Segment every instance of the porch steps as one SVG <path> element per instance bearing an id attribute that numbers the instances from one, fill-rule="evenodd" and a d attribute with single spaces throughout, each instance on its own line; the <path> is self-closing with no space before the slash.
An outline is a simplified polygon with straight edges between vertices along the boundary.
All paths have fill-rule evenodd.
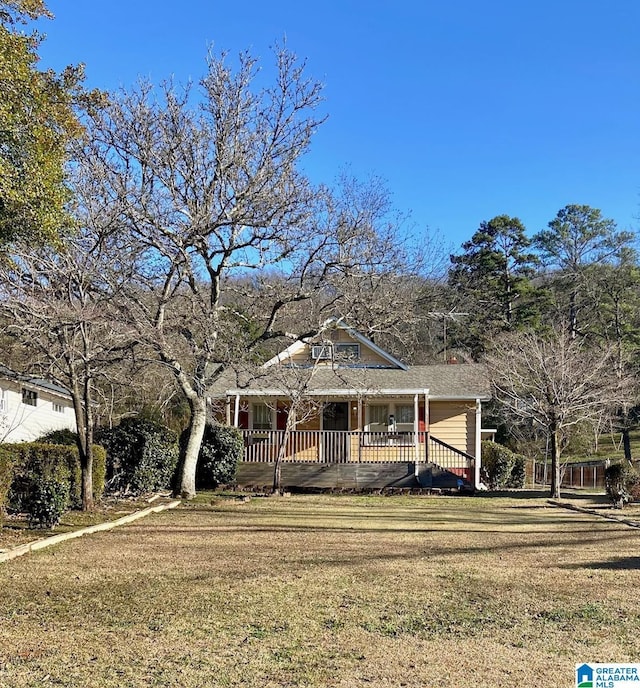
<path id="1" fill-rule="evenodd" d="M 459 484 L 459 476 L 432 463 L 419 464 L 418 476 L 415 475 L 415 464 L 411 462 L 377 463 L 304 463 L 284 462 L 281 468 L 281 486 L 286 489 L 335 489 L 362 490 L 392 488 L 457 489 Z M 271 487 L 273 480 L 274 462 L 241 462 L 238 467 L 237 483 L 240 488 L 261 488 Z"/>

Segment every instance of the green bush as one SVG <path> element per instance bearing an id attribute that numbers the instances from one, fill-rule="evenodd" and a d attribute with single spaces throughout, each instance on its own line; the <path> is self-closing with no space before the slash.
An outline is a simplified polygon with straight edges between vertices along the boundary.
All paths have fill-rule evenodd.
<path id="1" fill-rule="evenodd" d="M 520 454 L 515 454 L 515 462 L 511 472 L 511 475 L 506 486 L 509 488 L 518 489 L 524 488 L 526 477 L 526 457 Z"/>
<path id="2" fill-rule="evenodd" d="M 244 447 L 242 435 L 237 428 L 214 423 L 207 423 L 198 459 L 196 474 L 196 485 L 203 489 L 214 489 L 221 485 L 232 484 L 235 480 L 238 462 L 242 459 Z M 181 443 L 186 445 L 187 435 L 187 430 L 181 435 Z"/>
<path id="3" fill-rule="evenodd" d="M 62 515 L 69 508 L 69 483 L 58 479 L 40 477 L 35 480 L 27 505 L 31 527 L 52 528 L 59 523 Z"/>
<path id="4" fill-rule="evenodd" d="M 605 469 L 605 485 L 607 493 L 614 505 L 618 508 L 622 508 L 625 504 L 640 498 L 640 475 L 636 469 L 626 462 L 613 463 Z"/>
<path id="5" fill-rule="evenodd" d="M 506 447 L 486 439 L 482 444 L 482 480 L 490 489 L 519 488 L 524 487 L 525 477 L 525 457 L 515 453 Z"/>
<path id="6" fill-rule="evenodd" d="M 54 430 L 46 433 L 37 439 L 38 443 L 62 445 L 75 446 L 77 447 L 79 442 L 78 433 L 68 429 L 60 429 L 58 430 Z"/>
<path id="7" fill-rule="evenodd" d="M 92 473 L 92 478 L 94 498 L 98 499 L 104 494 L 106 466 L 106 450 L 99 445 L 94 444 L 92 447 L 93 458 Z M 48 432 L 38 439 L 38 443 L 68 446 L 76 448 L 79 446 L 79 438 L 78 433 L 69 429 L 61 429 Z M 72 502 L 75 506 L 81 504 L 81 469 L 79 461 L 74 470 L 74 474 L 72 478 L 73 486 L 71 493 Z"/>
<path id="8" fill-rule="evenodd" d="M 143 494 L 170 487 L 178 458 L 177 434 L 162 425 L 149 420 L 138 418 L 122 419 L 118 427 L 101 430 L 96 437 L 100 444 L 105 447 L 107 456 L 106 469 L 106 481 L 109 491 Z"/>
<path id="9" fill-rule="evenodd" d="M 9 490 L 13 479 L 15 467 L 15 455 L 4 446 L 0 446 L 0 520 L 6 507 Z"/>
<path id="10" fill-rule="evenodd" d="M 9 507 L 17 511 L 27 511 L 36 483 L 41 480 L 53 480 L 68 484 L 70 506 L 77 507 L 81 506 L 81 470 L 77 446 L 34 443 L 4 444 L 2 450 L 12 457 L 13 473 L 9 493 Z M 101 496 L 104 488 L 105 452 L 100 446 L 93 445 L 93 489 L 96 500 Z"/>

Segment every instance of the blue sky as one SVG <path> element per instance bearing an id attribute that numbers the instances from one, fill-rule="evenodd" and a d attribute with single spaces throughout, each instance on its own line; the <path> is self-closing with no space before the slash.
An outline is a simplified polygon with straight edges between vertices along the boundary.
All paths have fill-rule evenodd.
<path id="1" fill-rule="evenodd" d="M 345 166 L 360 179 L 374 174 L 386 180 L 395 208 L 410 212 L 415 233 L 437 229 L 455 251 L 476 230 L 480 222 L 502 213 L 520 217 L 531 234 L 545 227 L 561 207 L 574 202 L 598 207 L 622 229 L 640 228 L 640 2 L 636 0 L 408 0 L 393 3 L 376 0 L 325 0 L 321 4 L 287 0 L 230 2 L 217 0 L 187 0 L 180 4 L 163 0 L 116 0 L 72 3 L 67 0 L 48 0 L 56 19 L 40 24 L 47 37 L 41 48 L 42 66 L 59 69 L 70 63 L 85 62 L 88 86 L 109 89 L 132 85 L 139 75 L 159 81 L 173 74 L 180 82 L 203 76 L 208 46 L 235 54 L 247 48 L 267 66 L 271 60 L 270 45 L 286 36 L 288 48 L 307 60 L 309 75 L 325 83 L 325 111 L 329 118 L 317 135 L 305 166 L 315 181 L 331 182 Z"/>

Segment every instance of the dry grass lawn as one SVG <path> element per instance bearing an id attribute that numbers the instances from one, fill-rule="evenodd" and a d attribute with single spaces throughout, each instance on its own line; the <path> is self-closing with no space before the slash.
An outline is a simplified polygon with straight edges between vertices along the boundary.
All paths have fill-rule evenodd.
<path id="1" fill-rule="evenodd" d="M 573 686 L 575 662 L 640 661 L 639 530 L 596 517 L 549 506 L 544 499 L 514 498 L 299 496 L 242 500 L 209 496 L 193 503 L 109 532 L 82 538 L 0 565 L 0 687 L 9 688 L 41 686 L 98 687 L 318 686 L 499 687 L 542 685 L 558 688 Z"/>

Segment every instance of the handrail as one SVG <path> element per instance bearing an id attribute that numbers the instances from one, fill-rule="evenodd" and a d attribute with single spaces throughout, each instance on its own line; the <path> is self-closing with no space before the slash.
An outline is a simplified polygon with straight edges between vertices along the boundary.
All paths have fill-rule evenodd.
<path id="1" fill-rule="evenodd" d="M 431 435 L 430 436 L 430 440 L 435 444 L 457 455 L 461 456 L 465 458 L 469 461 L 475 461 L 475 457 L 474 457 L 466 452 L 455 447 Z"/>

